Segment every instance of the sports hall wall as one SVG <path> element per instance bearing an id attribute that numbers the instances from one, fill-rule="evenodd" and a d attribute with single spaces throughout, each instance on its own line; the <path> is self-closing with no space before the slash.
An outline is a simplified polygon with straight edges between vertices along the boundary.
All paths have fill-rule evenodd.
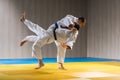
<path id="1" fill-rule="evenodd" d="M 19 42 L 26 36 L 35 34 L 30 31 L 29 31 L 27 27 L 19 21 L 19 18 L 22 12 L 25 11 L 27 15 L 26 17 L 30 20 L 46 29 L 52 24 L 58 20 L 62 18 L 68 14 L 71 14 L 78 17 L 81 16 L 86 16 L 87 11 L 86 0 L 0 0 L 0 39 L 0 58 L 31 58 L 31 51 L 32 43 L 28 43 L 26 44 L 22 47 L 19 46 Z M 68 51 L 66 55 L 68 57 L 86 57 L 87 55 L 87 27 L 84 27 L 84 28 L 80 30 L 80 33 L 76 42 L 74 46 L 72 51 Z M 43 56 L 46 57 L 56 57 L 56 48 L 55 44 L 53 44 L 43 47 Z"/>
<path id="2" fill-rule="evenodd" d="M 88 26 L 87 33 L 88 31 L 87 36 L 87 56 L 90 57 L 105 58 L 116 59 L 120 59 L 120 0 L 88 0 L 88 10 L 87 8 L 88 12 L 87 11 L 88 15 L 88 24 L 87 24 Z"/>

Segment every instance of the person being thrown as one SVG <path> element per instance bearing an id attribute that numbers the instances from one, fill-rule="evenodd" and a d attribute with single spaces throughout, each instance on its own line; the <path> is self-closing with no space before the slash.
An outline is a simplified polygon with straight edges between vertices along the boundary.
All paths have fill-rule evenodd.
<path id="1" fill-rule="evenodd" d="M 32 51 L 32 56 L 36 57 L 38 60 L 38 67 L 34 68 L 37 69 L 38 69 L 44 66 L 44 64 L 42 60 L 42 56 L 41 47 L 42 47 L 47 44 L 49 44 L 55 42 L 55 43 L 57 47 L 57 60 L 59 68 L 60 69 L 66 70 L 63 65 L 66 51 L 68 49 L 72 49 L 73 45 L 75 42 L 78 35 L 78 31 L 80 28 L 85 26 L 86 20 L 84 17 L 81 17 L 77 18 L 71 15 L 68 15 L 66 16 L 62 19 L 58 21 L 53 24 L 46 30 L 42 28 L 42 27 L 37 24 L 34 23 L 30 21 L 25 18 L 26 17 L 26 13 L 24 12 L 20 18 L 20 21 L 26 25 L 29 29 L 30 30 L 36 34 L 37 35 L 31 35 L 26 37 L 20 42 L 20 46 L 22 46 L 27 42 L 33 42 Z"/>

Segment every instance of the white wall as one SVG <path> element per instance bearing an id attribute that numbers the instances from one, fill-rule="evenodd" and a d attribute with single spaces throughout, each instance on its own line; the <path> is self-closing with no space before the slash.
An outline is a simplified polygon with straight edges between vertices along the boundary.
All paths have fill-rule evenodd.
<path id="1" fill-rule="evenodd" d="M 46 29 L 48 28 L 48 26 L 55 22 L 55 21 L 64 17 L 65 15 L 70 14 L 71 14 L 78 17 L 81 16 L 86 16 L 86 5 L 85 7 L 86 0 L 0 0 L 0 37 L 1 35 L 0 42 L 0 58 L 27 58 L 31 57 L 31 49 L 32 43 L 28 43 L 24 46 L 23 47 L 19 47 L 19 43 L 25 36 L 33 34 L 33 33 L 28 30 L 28 28 L 23 25 L 19 20 L 19 18 L 22 12 L 25 11 L 26 11 L 27 15 L 27 18 L 38 24 Z M 83 28 L 80 32 L 79 36 L 75 45 L 72 51 L 68 51 L 67 57 L 85 57 L 87 54 L 87 50 L 86 52 L 87 46 L 87 28 Z M 43 56 L 46 57 L 56 57 L 56 48 L 54 44 L 50 45 L 43 48 Z"/>
<path id="2" fill-rule="evenodd" d="M 88 30 L 87 37 L 87 57 L 105 58 L 118 59 L 120 59 L 120 0 L 88 0 L 88 27 L 87 32 Z"/>

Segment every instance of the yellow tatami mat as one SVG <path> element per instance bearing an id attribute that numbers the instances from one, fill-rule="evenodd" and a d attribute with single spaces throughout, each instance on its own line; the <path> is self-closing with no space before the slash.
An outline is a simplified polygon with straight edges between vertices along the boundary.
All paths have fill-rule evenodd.
<path id="1" fill-rule="evenodd" d="M 1 63 L 0 68 L 0 80 L 120 80 L 120 62 L 76 62 L 72 63 L 66 63 L 64 64 L 67 69 L 68 70 L 59 70 L 57 67 L 57 63 L 46 63 L 44 67 L 40 69 L 36 70 L 34 68 L 38 65 L 36 64 L 14 64 L 2 65 Z"/>

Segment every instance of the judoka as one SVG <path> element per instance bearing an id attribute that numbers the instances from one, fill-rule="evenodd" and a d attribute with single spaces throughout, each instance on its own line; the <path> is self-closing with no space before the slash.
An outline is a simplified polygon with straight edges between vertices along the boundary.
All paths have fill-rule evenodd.
<path id="1" fill-rule="evenodd" d="M 29 29 L 30 30 L 36 34 L 37 35 L 31 35 L 26 37 L 21 41 L 20 46 L 23 46 L 24 43 L 29 42 L 33 42 L 32 51 L 32 56 L 36 57 L 38 60 L 38 66 L 34 69 L 38 69 L 44 66 L 44 64 L 42 60 L 42 56 L 41 47 L 42 47 L 47 44 L 49 44 L 55 42 L 55 43 L 57 47 L 57 56 L 58 68 L 61 69 L 65 70 L 64 66 L 63 66 L 65 55 L 67 49 L 72 49 L 73 45 L 75 42 L 78 35 L 78 31 L 81 27 L 85 26 L 86 20 L 84 17 L 80 17 L 78 18 L 71 15 L 68 15 L 63 18 L 60 20 L 51 25 L 47 30 L 44 29 L 40 26 L 26 19 L 25 16 L 27 14 L 23 13 L 20 19 L 20 21 L 24 23 Z"/>

